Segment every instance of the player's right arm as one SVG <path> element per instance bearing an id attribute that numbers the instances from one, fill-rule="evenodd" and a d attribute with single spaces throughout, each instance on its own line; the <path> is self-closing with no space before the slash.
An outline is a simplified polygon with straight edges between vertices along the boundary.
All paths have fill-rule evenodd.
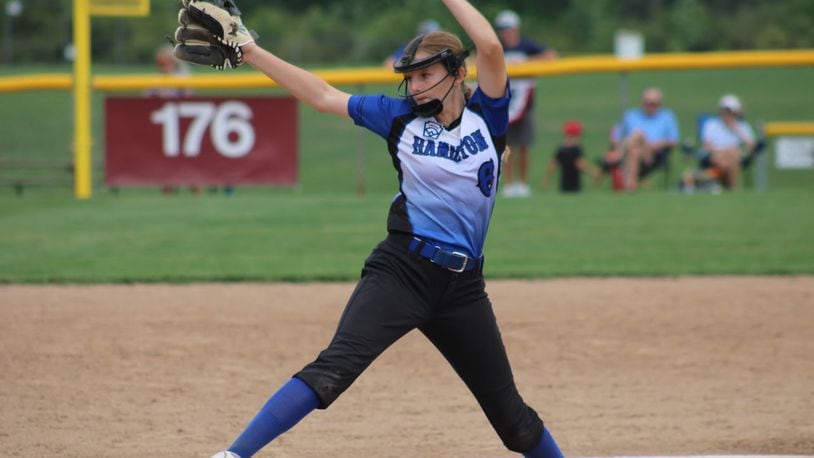
<path id="1" fill-rule="evenodd" d="M 242 47 L 244 61 L 256 69 L 262 72 L 292 94 L 297 99 L 321 112 L 336 114 L 349 118 L 348 105 L 350 95 L 332 86 L 316 75 L 292 64 L 278 57 L 254 43 L 249 43 Z"/>

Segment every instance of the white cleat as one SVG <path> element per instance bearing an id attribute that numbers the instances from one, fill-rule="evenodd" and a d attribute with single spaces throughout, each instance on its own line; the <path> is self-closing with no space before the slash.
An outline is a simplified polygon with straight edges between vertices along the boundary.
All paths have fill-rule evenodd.
<path id="1" fill-rule="evenodd" d="M 240 456 L 232 452 L 228 451 L 222 451 L 213 455 L 211 458 L 241 458 Z"/>

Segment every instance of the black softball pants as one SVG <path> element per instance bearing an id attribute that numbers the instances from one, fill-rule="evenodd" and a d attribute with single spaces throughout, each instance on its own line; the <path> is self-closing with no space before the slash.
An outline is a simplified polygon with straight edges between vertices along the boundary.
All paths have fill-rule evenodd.
<path id="1" fill-rule="evenodd" d="M 534 447 L 542 437 L 543 424 L 535 411 L 526 405 L 517 391 L 500 333 L 485 287 L 481 270 L 457 273 L 442 268 L 406 249 L 411 237 L 405 234 L 390 234 L 372 253 L 365 262 L 360 281 L 347 304 L 332 340 L 316 359 L 295 375 L 314 389 L 321 402 L 320 408 L 327 408 L 386 349 L 409 331 L 418 328 L 444 356 L 474 395 L 495 430 L 508 449 L 518 452 L 524 452 Z"/>

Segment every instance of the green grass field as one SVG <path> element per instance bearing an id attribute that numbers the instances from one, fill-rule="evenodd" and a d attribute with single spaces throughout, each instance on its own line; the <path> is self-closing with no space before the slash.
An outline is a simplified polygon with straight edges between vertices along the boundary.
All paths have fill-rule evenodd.
<path id="1" fill-rule="evenodd" d="M 23 198 L 0 199 L 0 223 L 4 235 L 0 241 L 0 280 L 7 282 L 62 282 L 290 280 L 294 281 L 355 279 L 369 250 L 384 236 L 385 216 L 390 197 L 384 194 L 359 198 L 349 194 L 335 196 L 239 189 L 236 197 L 179 195 L 173 198 L 160 197 L 157 191 L 116 197 L 105 193 L 83 203 L 66 196 L 34 193 Z M 814 215 L 811 204 L 814 192 L 782 191 L 733 195 L 683 195 L 651 192 L 628 197 L 597 193 L 571 197 L 549 194 L 522 200 L 499 200 L 486 249 L 486 272 L 489 277 L 532 277 L 606 275 L 765 274 L 814 273 Z"/>
<path id="2" fill-rule="evenodd" d="M 0 188 L 0 282 L 49 282 L 337 280 L 355 279 L 369 250 L 385 235 L 386 211 L 396 190 L 396 178 L 381 139 L 360 132 L 350 122 L 300 108 L 300 185 L 297 189 L 239 188 L 232 198 L 217 194 L 162 196 L 157 189 L 123 189 L 116 195 L 98 185 L 90 201 L 74 201 L 70 189 L 27 189 L 21 198 L 8 188 Z M 633 195 L 614 195 L 604 186 L 573 197 L 538 190 L 530 200 L 499 199 L 486 248 L 486 274 L 490 277 L 538 277 L 600 275 L 814 274 L 814 171 L 771 171 L 769 191 L 718 195 L 681 195 L 663 189 L 661 174 L 655 177 L 652 187 Z M 664 88 L 667 104 L 677 112 L 685 138 L 694 136 L 695 115 L 714 110 L 717 98 L 726 91 L 742 96 L 751 121 L 814 120 L 813 68 L 635 73 L 627 76 L 628 100 L 635 104 L 642 87 L 656 85 Z M 533 157 L 533 183 L 538 183 L 546 160 L 559 139 L 559 127 L 565 119 L 579 118 L 586 127 L 585 144 L 589 156 L 598 157 L 604 151 L 608 129 L 620 112 L 620 75 L 595 75 L 541 78 L 537 105 L 539 141 Z M 71 95 L 59 92 L 0 93 L 4 109 L 0 117 L 1 157 L 70 160 Z M 101 95 L 95 98 L 95 145 L 102 145 Z M 364 160 L 365 196 L 356 196 L 360 147 Z M 693 165 L 675 153 L 671 184 L 681 169 Z M 374 87 L 354 90 L 395 92 L 393 87 Z M 101 147 L 94 148 L 95 162 L 102 161 Z M 0 176 L 16 172 L 2 169 Z"/>

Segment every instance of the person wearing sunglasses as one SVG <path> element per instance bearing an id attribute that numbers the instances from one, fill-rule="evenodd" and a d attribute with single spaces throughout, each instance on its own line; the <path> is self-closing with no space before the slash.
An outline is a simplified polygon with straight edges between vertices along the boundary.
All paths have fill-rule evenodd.
<path id="1" fill-rule="evenodd" d="M 636 191 L 640 181 L 660 167 L 664 166 L 669 157 L 669 153 L 678 143 L 680 136 L 679 128 L 673 111 L 663 106 L 663 93 L 659 88 L 650 87 L 643 90 L 640 107 L 630 109 L 625 112 L 622 120 L 615 130 L 613 139 L 622 158 L 625 191 Z"/>

